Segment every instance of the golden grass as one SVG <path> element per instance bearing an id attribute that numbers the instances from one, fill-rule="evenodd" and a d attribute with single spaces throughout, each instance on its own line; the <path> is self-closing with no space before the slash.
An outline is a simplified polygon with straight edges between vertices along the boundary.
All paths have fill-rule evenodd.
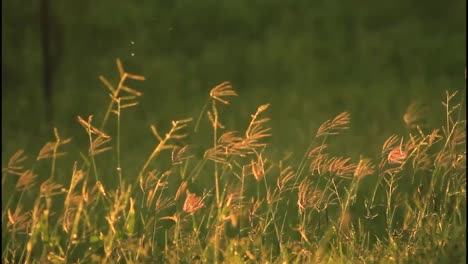
<path id="1" fill-rule="evenodd" d="M 272 136 L 266 115 L 269 104 L 260 105 L 250 117 L 250 121 L 244 131 L 224 127 L 218 112 L 219 102 L 225 108 L 237 94 L 229 82 L 224 82 L 210 89 L 208 100 L 194 126 L 196 132 L 201 118 L 206 117 L 211 122 L 212 134 L 207 136 L 213 143 L 204 147 L 203 157 L 195 156 L 188 138 L 192 118 L 172 121 L 170 130 L 163 134 L 153 124 L 150 128 L 156 139 L 154 148 L 137 172 L 125 172 L 121 169 L 120 156 L 126 153 L 120 149 L 120 127 L 121 109 L 137 106 L 135 99 L 143 93 L 125 85 L 127 79 L 142 81 L 145 77 L 125 72 L 121 60 L 116 60 L 120 80 L 116 88 L 101 76 L 111 98 L 108 109 L 100 127 L 95 126 L 93 116 L 76 118 L 89 138 L 88 152 L 82 154 L 83 160 L 74 162 L 69 179 L 57 176 L 56 164 L 65 153 L 64 149 L 71 139 L 63 139 L 54 128 L 55 140 L 45 144 L 29 169 L 24 149 L 17 151 L 2 170 L 2 189 L 10 194 L 2 210 L 2 221 L 7 240 L 3 252 L 4 263 L 30 263 L 37 262 L 60 263 L 76 262 L 91 263 L 217 262 L 234 263 L 252 262 L 267 263 L 372 262 L 381 259 L 398 262 L 412 261 L 417 251 L 448 256 L 447 245 L 466 235 L 466 190 L 466 138 L 465 121 L 460 118 L 460 105 L 454 102 L 456 93 L 447 93 L 445 101 L 446 121 L 442 127 L 430 129 L 421 124 L 427 117 L 418 105 L 410 105 L 402 119 L 409 130 L 409 135 L 391 134 L 383 144 L 379 160 L 363 157 L 356 159 L 332 153 L 328 136 L 337 135 L 350 127 L 350 114 L 344 111 L 321 125 L 299 164 L 286 159 L 276 160 L 270 157 L 268 139 Z M 105 178 L 118 180 L 118 186 L 98 177 L 100 163 L 94 157 L 104 152 L 116 153 L 116 168 Z M 114 113 L 118 123 L 116 136 L 112 139 L 106 131 L 109 113 Z M 50 176 L 45 178 L 36 165 L 42 162 L 51 162 Z M 167 155 L 168 163 L 161 164 L 161 155 Z M 6 190 L 6 184 L 14 185 L 14 190 Z M 423 242 L 429 240 L 436 244 L 428 246 Z"/>

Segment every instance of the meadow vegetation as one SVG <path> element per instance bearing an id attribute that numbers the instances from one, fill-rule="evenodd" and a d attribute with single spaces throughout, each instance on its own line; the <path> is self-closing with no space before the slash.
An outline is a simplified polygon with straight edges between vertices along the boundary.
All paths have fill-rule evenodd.
<path id="1" fill-rule="evenodd" d="M 140 164 L 137 170 L 127 169 L 122 160 L 131 160 L 121 142 L 133 136 L 121 133 L 126 122 L 121 122 L 128 108 L 137 107 L 142 93 L 133 87 L 146 77 L 128 72 L 117 58 L 119 81 L 113 85 L 104 75 L 99 77 L 109 96 L 109 102 L 99 115 L 77 116 L 76 121 L 83 129 L 73 133 L 86 138 L 87 144 L 75 149 L 69 147 L 72 139 L 62 135 L 59 128 L 54 128 L 54 140 L 46 143 L 35 157 L 21 148 L 2 167 L 2 259 L 4 263 L 233 263 L 464 263 L 466 259 L 466 126 L 463 95 L 448 91 L 440 109 L 445 115 L 445 121 L 434 128 L 429 126 L 419 104 L 411 104 L 402 118 L 407 128 L 408 134 L 392 134 L 391 127 L 387 128 L 390 135 L 381 145 L 380 158 L 363 155 L 354 157 L 329 146 L 353 125 L 353 113 L 341 112 L 317 126 L 300 155 L 300 159 L 272 156 L 271 150 L 277 148 L 271 141 L 272 131 L 269 125 L 269 104 L 262 104 L 252 110 L 244 127 L 230 127 L 224 118 L 235 100 L 243 101 L 230 82 L 222 82 L 207 92 L 206 104 L 201 106 L 199 115 L 171 121 L 167 126 L 152 125 L 150 129 L 154 137 L 145 140 L 154 146 L 145 159 L 133 161 Z M 133 127 L 134 131 L 148 128 Z"/>

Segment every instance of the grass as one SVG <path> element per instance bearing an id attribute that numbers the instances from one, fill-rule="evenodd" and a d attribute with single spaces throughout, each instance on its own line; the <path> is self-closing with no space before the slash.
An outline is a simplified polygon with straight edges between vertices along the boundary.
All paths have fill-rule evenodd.
<path id="1" fill-rule="evenodd" d="M 121 143 L 133 137 L 122 133 L 126 124 L 121 120 L 128 108 L 136 107 L 142 93 L 129 85 L 146 79 L 142 76 L 127 72 L 117 59 L 119 81 L 114 85 L 103 76 L 99 78 L 108 90 L 110 99 L 102 114 L 76 117 L 83 130 L 73 132 L 88 142 L 77 149 L 70 147 L 72 141 L 54 128 L 54 140 L 45 144 L 36 157 L 28 160 L 26 150 L 18 150 L 2 168 L 2 258 L 5 263 L 68 262 L 90 263 L 191 262 L 222 263 L 356 263 L 461 263 L 466 261 L 465 237 L 466 233 L 466 134 L 463 96 L 447 92 L 441 111 L 445 113 L 445 122 L 432 128 L 419 104 L 409 105 L 403 119 L 409 131 L 406 135 L 392 134 L 392 128 L 388 128 L 389 137 L 382 143 L 380 158 L 363 155 L 353 156 L 334 147 L 334 142 L 352 126 L 353 113 L 343 112 L 317 126 L 316 131 L 297 159 L 274 155 L 281 152 L 271 139 L 273 133 L 269 125 L 269 104 L 262 104 L 251 112 L 244 129 L 232 128 L 225 116 L 240 98 L 230 82 L 224 82 L 211 89 L 199 115 L 172 121 L 167 127 L 152 125 L 150 130 L 153 134 L 152 149 L 144 159 L 133 161 L 141 165 L 135 171 L 123 161 L 131 160 Z M 293 128 L 288 128 L 290 137 L 294 137 Z"/>

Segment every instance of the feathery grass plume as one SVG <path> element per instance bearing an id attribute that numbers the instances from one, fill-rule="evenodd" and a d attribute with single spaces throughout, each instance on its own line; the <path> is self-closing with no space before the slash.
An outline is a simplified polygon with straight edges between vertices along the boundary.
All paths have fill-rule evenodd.
<path id="1" fill-rule="evenodd" d="M 308 157 L 309 158 L 311 158 L 316 157 L 321 154 L 323 150 L 327 148 L 327 144 L 323 144 L 321 145 L 317 147 L 316 147 L 310 151 L 309 150 Z"/>
<path id="2" fill-rule="evenodd" d="M 392 134 L 384 143 L 382 149 L 382 155 L 385 155 L 395 144 L 398 140 L 398 136 L 396 134 Z"/>
<path id="3" fill-rule="evenodd" d="M 24 155 L 24 151 L 25 150 L 21 149 L 14 153 L 16 154 L 11 156 L 8 162 L 7 168 L 3 168 L 2 171 L 4 174 L 5 172 L 10 174 L 19 176 L 23 174 L 24 173 L 24 169 L 22 165 L 20 164 L 23 163 L 27 158 L 28 157 Z"/>
<path id="4" fill-rule="evenodd" d="M 406 161 L 408 154 L 406 150 L 405 151 L 401 145 L 400 146 L 394 147 L 389 153 L 387 157 L 387 160 L 388 164 L 402 164 Z"/>
<path id="5" fill-rule="evenodd" d="M 85 178 L 86 172 L 82 171 L 84 170 L 77 169 L 77 164 L 75 161 L 73 168 L 72 176 L 69 189 L 68 188 L 68 193 L 72 193 L 79 182 L 80 182 Z"/>
<path id="6" fill-rule="evenodd" d="M 223 153 L 220 154 L 223 155 L 227 157 L 230 156 L 235 156 L 244 157 L 248 155 L 248 154 L 252 154 L 251 148 L 247 145 L 246 145 L 244 140 L 242 137 L 238 136 L 236 131 L 232 131 L 224 133 L 220 138 L 219 138 L 217 146 Z"/>
<path id="7" fill-rule="evenodd" d="M 143 191 L 146 192 L 146 191 L 155 187 L 158 186 L 158 180 L 165 177 L 161 176 L 162 172 L 158 170 L 154 169 L 156 170 L 149 171 L 143 185 Z"/>
<path id="8" fill-rule="evenodd" d="M 427 110 L 420 102 L 412 102 L 408 107 L 403 117 L 404 122 L 408 128 L 416 128 L 417 124 L 419 126 L 423 124 L 426 118 L 426 114 Z"/>
<path id="9" fill-rule="evenodd" d="M 154 207 L 157 212 L 158 210 L 158 212 L 173 206 L 175 205 L 173 198 L 169 197 L 163 197 L 162 193 L 161 193 L 156 200 L 155 205 Z"/>
<path id="10" fill-rule="evenodd" d="M 198 127 L 206 108 L 211 101 L 212 111 L 207 111 L 208 117 L 215 131 L 218 127 L 223 128 L 225 127 L 219 122 L 218 117 L 218 112 L 216 106 L 216 100 L 224 104 L 229 104 L 228 100 L 221 97 L 237 96 L 237 93 L 233 90 L 230 82 L 226 81 L 216 86 L 210 90 L 210 96 L 208 101 L 203 107 L 195 124 L 194 131 L 197 132 Z"/>
<path id="11" fill-rule="evenodd" d="M 221 135 L 217 142 L 216 146 L 209 149 L 205 152 L 204 157 L 211 160 L 219 163 L 223 163 L 229 165 L 226 158 L 235 156 L 244 157 L 248 154 L 252 153 L 249 147 L 244 144 L 244 138 L 237 136 L 237 131 L 230 131 Z"/>
<path id="12" fill-rule="evenodd" d="M 211 89 L 210 93 L 210 97 L 213 99 L 218 101 L 224 104 L 229 104 L 229 101 L 221 97 L 235 96 L 239 95 L 232 89 L 232 86 L 230 82 L 226 81 L 218 85 Z"/>
<path id="13" fill-rule="evenodd" d="M 259 115 L 266 110 L 269 106 L 269 104 L 265 104 L 260 106 L 259 106 L 255 114 L 252 115 L 252 119 L 245 133 L 245 138 L 243 143 L 250 148 L 254 149 L 266 146 L 266 142 L 265 144 L 258 141 L 262 139 L 272 135 L 268 132 L 272 129 L 264 127 L 264 124 L 269 121 L 269 118 L 264 118 L 258 119 Z"/>
<path id="14" fill-rule="evenodd" d="M 309 208 L 320 209 L 320 207 L 319 202 L 322 196 L 322 191 L 318 190 L 313 190 L 312 187 L 312 183 L 309 179 L 305 179 L 303 180 L 302 180 L 298 187 L 298 195 L 297 204 L 299 209 L 299 213 L 302 214 L 306 211 L 305 210 Z"/>
<path id="15" fill-rule="evenodd" d="M 335 135 L 339 133 L 340 130 L 344 130 L 349 128 L 348 126 L 350 122 L 350 114 L 346 112 L 343 112 L 338 115 L 332 120 L 328 120 L 323 123 L 319 128 L 317 132 L 316 137 L 331 135 Z"/>
<path id="16" fill-rule="evenodd" d="M 370 175 L 374 173 L 374 167 L 370 159 L 362 158 L 361 158 L 354 172 L 354 177 L 358 179 L 361 179 L 366 176 Z"/>
<path id="17" fill-rule="evenodd" d="M 103 197 L 108 197 L 108 196 L 103 184 L 99 181 L 97 181 L 95 185 L 95 187 Z"/>
<path id="18" fill-rule="evenodd" d="M 431 145 L 435 144 L 441 140 L 442 140 L 442 136 L 439 135 L 439 129 L 434 129 L 430 135 L 429 134 L 428 142 L 428 146 L 433 146 Z"/>
<path id="19" fill-rule="evenodd" d="M 89 154 L 90 156 L 94 156 L 103 153 L 112 149 L 112 147 L 104 147 L 105 144 L 111 141 L 111 139 L 109 138 L 103 138 L 102 136 L 98 136 L 98 137 L 94 139 L 90 145 Z"/>
<path id="20" fill-rule="evenodd" d="M 81 195 L 83 199 L 83 200 L 86 204 L 90 204 L 94 201 L 96 200 L 98 192 L 99 192 L 98 187 L 99 186 L 95 185 L 91 188 L 91 191 L 88 187 L 88 183 L 87 180 L 85 180 L 82 185 L 82 190 Z"/>
<path id="21" fill-rule="evenodd" d="M 332 175 L 334 175 L 345 178 L 351 178 L 353 175 L 357 166 L 356 164 L 349 163 L 351 159 L 350 158 L 338 157 L 333 157 L 328 160 L 327 165 L 326 163 L 327 168 L 322 168 L 322 170 L 327 171 Z"/>
<path id="22" fill-rule="evenodd" d="M 181 148 L 174 148 L 171 155 L 171 160 L 173 165 L 178 164 L 180 164 L 185 160 L 189 159 L 193 157 L 193 155 L 183 155 L 187 152 L 188 146 L 188 145 L 185 146 Z M 176 152 L 177 149 L 177 154 Z"/>
<path id="23" fill-rule="evenodd" d="M 71 142 L 71 138 L 65 139 L 64 140 L 60 139 L 57 128 L 54 128 L 54 133 L 56 138 L 56 142 L 50 142 L 46 143 L 40 151 L 36 160 L 48 159 L 49 158 L 54 158 L 65 155 L 67 153 L 58 153 L 58 147 L 67 144 Z"/>
<path id="24" fill-rule="evenodd" d="M 41 196 L 49 197 L 67 192 L 67 190 L 62 186 L 64 185 L 52 182 L 50 179 L 45 181 L 41 184 L 40 189 Z"/>
<path id="25" fill-rule="evenodd" d="M 184 200 L 183 211 L 184 211 L 190 214 L 192 214 L 205 206 L 203 202 L 203 198 L 198 196 L 194 193 L 190 193 L 190 191 L 187 191 L 187 195 L 185 201 Z"/>
<path id="26" fill-rule="evenodd" d="M 227 159 L 227 157 L 229 153 L 226 149 L 222 149 L 219 147 L 213 148 L 215 147 L 208 149 L 204 154 L 204 158 L 211 160 L 215 162 L 226 164 L 228 164 Z"/>
<path id="27" fill-rule="evenodd" d="M 21 174 L 17 183 L 16 186 L 17 191 L 20 191 L 29 189 L 36 183 L 34 182 L 37 177 L 37 175 L 32 172 L 34 171 L 30 170 L 26 170 Z"/>
<path id="28" fill-rule="evenodd" d="M 230 131 L 221 135 L 216 144 L 205 152 L 204 157 L 216 162 L 227 164 L 227 157 L 236 156 L 244 157 L 250 154 L 255 154 L 258 148 L 266 147 L 266 143 L 261 142 L 261 140 L 272 135 L 266 132 L 271 130 L 262 126 L 270 119 L 266 118 L 258 119 L 259 115 L 268 108 L 269 104 L 265 104 L 258 107 L 257 111 L 253 116 L 245 133 L 245 137 L 238 136 L 236 131 Z"/>
<path id="29" fill-rule="evenodd" d="M 329 159 L 329 155 L 327 154 L 319 154 L 314 158 L 313 158 L 310 164 L 309 169 L 312 175 L 319 174 L 317 175 L 322 175 L 328 172 L 328 168 L 327 163 Z"/>
<path id="30" fill-rule="evenodd" d="M 89 136 L 90 140 L 89 154 L 91 157 L 104 152 L 108 151 L 112 149 L 112 147 L 106 147 L 102 146 L 111 141 L 111 137 L 102 131 L 91 125 L 93 117 L 91 114 L 88 118 L 88 121 L 86 121 L 80 116 L 77 117 L 77 119 L 82 126 L 84 127 L 87 132 Z M 92 135 L 96 135 L 98 136 L 93 139 Z"/>
<path id="31" fill-rule="evenodd" d="M 257 181 L 257 182 L 261 180 L 272 167 L 272 165 L 270 165 L 265 171 L 265 165 L 268 161 L 268 159 L 263 159 L 261 154 L 256 153 L 257 159 L 256 161 L 252 160 L 250 165 L 251 167 L 252 174 L 255 178 Z"/>
<path id="32" fill-rule="evenodd" d="M 149 208 L 153 202 L 154 198 L 158 192 L 159 191 L 164 189 L 167 187 L 168 183 L 166 179 L 173 172 L 169 170 L 163 173 L 158 172 L 155 170 L 149 172 L 144 184 L 143 189 L 144 187 L 143 191 L 145 192 L 149 189 L 147 196 L 147 207 Z M 158 199 L 159 199 L 163 192 L 159 192 L 159 194 Z"/>
<path id="33" fill-rule="evenodd" d="M 288 182 L 294 178 L 296 174 L 292 167 L 293 166 L 287 166 L 287 167 L 281 170 L 280 175 L 277 179 L 276 184 L 280 192 L 280 193 L 284 191 L 290 190 L 295 186 L 287 186 Z"/>
<path id="34" fill-rule="evenodd" d="M 172 121 L 172 126 L 169 132 L 165 134 L 164 138 L 161 137 L 157 130 L 155 126 L 151 125 L 152 132 L 159 142 L 158 143 L 149 157 L 146 161 L 139 173 L 140 186 L 143 191 L 143 177 L 145 172 L 151 163 L 161 151 L 168 149 L 173 149 L 178 147 L 169 141 L 171 140 L 179 140 L 184 138 L 188 135 L 180 132 L 181 130 L 187 127 L 192 120 L 192 118 L 187 118 L 189 119 L 185 119 Z"/>
<path id="35" fill-rule="evenodd" d="M 14 213 L 12 215 L 10 208 L 8 208 L 7 212 L 8 218 L 7 229 L 14 234 L 17 232 L 23 231 L 29 228 L 31 223 L 31 212 L 28 212 L 22 213 L 22 205 L 18 205 L 16 208 Z"/>
<path id="36" fill-rule="evenodd" d="M 130 79 L 140 81 L 144 81 L 145 77 L 141 75 L 132 74 L 125 71 L 122 64 L 121 60 L 117 57 L 116 64 L 119 72 L 120 78 L 116 89 L 104 76 L 100 75 L 99 78 L 104 85 L 109 90 L 111 99 L 106 112 L 102 123 L 100 127 L 101 131 L 103 129 L 108 119 L 109 115 L 117 101 L 120 102 L 120 100 L 131 100 L 135 98 L 127 97 L 121 97 L 119 92 L 123 91 L 128 93 L 134 96 L 141 96 L 142 94 L 141 92 L 134 89 L 125 85 L 125 80 Z M 119 108 L 125 108 L 134 106 L 138 104 L 137 102 L 130 103 L 124 104 Z"/>
<path id="37" fill-rule="evenodd" d="M 175 201 L 179 200 L 179 199 L 183 192 L 184 193 L 187 187 L 188 183 L 187 181 L 183 181 L 180 185 L 178 189 L 174 198 Z"/>

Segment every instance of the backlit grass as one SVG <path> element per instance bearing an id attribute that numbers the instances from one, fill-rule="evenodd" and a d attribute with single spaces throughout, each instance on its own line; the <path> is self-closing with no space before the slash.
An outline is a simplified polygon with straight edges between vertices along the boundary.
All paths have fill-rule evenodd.
<path id="1" fill-rule="evenodd" d="M 141 164 L 138 170 L 128 171 L 121 161 L 131 159 L 121 145 L 122 139 L 133 135 L 121 135 L 121 117 L 129 107 L 137 107 L 141 92 L 127 85 L 127 80 L 144 81 L 145 77 L 125 71 L 121 61 L 117 60 L 120 81 L 114 85 L 102 75 L 100 79 L 109 92 L 109 103 L 103 107 L 102 120 L 94 116 L 78 116 L 76 120 L 84 130 L 75 131 L 77 136 L 86 136 L 88 143 L 74 154 L 67 149 L 72 139 L 62 135 L 59 128 L 54 129 L 54 140 L 45 144 L 36 157 L 23 150 L 18 150 L 2 168 L 2 258 L 5 263 L 97 263 L 161 263 L 223 262 L 228 263 L 374 263 L 460 263 L 465 261 L 466 209 L 466 124 L 461 97 L 456 93 L 447 93 L 440 110 L 446 113 L 445 122 L 434 128 L 422 122 L 429 117 L 417 104 L 409 105 L 403 119 L 410 133 L 404 135 L 392 134 L 392 128 L 388 127 L 389 138 L 382 143 L 380 159 L 365 156 L 351 157 L 330 148 L 329 144 L 352 126 L 353 113 L 343 112 L 326 120 L 318 127 L 297 161 L 286 157 L 278 159 L 271 155 L 276 146 L 269 144 L 273 132 L 269 126 L 269 104 L 262 104 L 252 111 L 244 128 L 232 128 L 225 124 L 222 113 L 230 110 L 232 100 L 242 100 L 230 82 L 223 82 L 208 91 L 206 104 L 200 106 L 200 115 L 173 121 L 162 129 L 155 124 L 150 127 L 153 137 L 145 141 L 153 147 L 144 160 L 134 161 Z M 68 156 L 79 157 L 68 165 Z M 112 161 L 112 166 L 101 158 Z"/>

